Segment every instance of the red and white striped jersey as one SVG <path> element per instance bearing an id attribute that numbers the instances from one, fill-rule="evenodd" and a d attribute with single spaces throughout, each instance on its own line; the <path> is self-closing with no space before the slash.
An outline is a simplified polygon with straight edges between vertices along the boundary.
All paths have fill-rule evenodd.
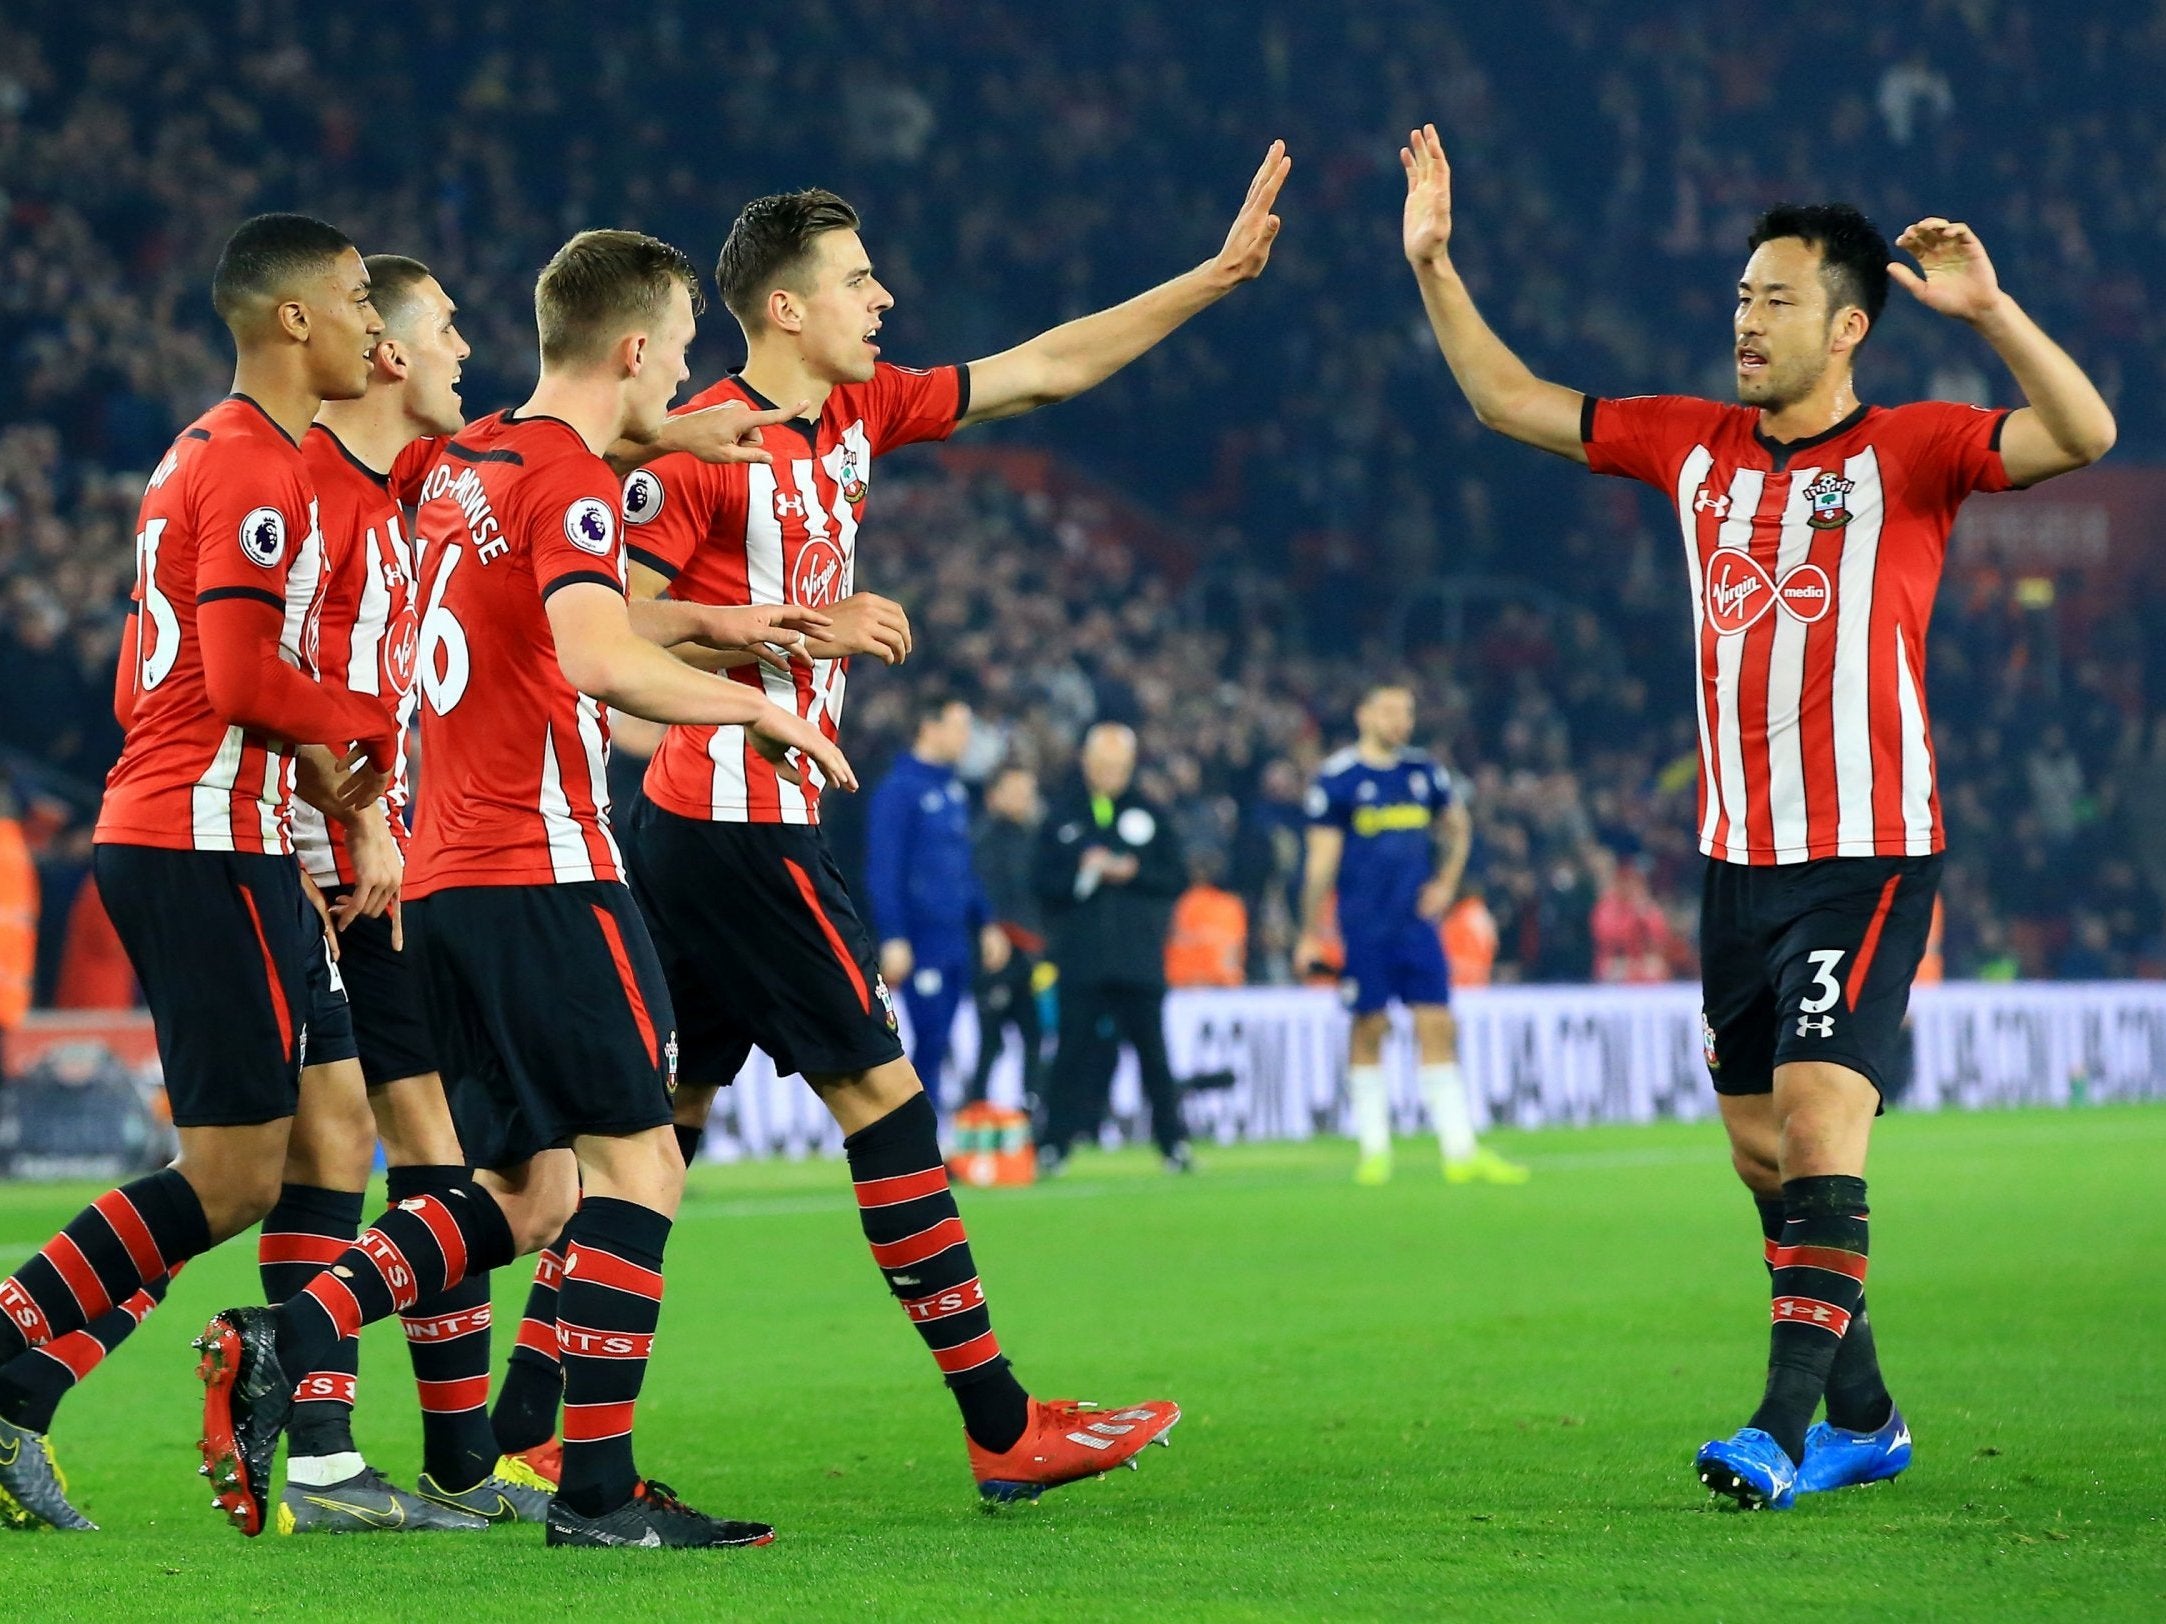
<path id="1" fill-rule="evenodd" d="M 323 577 L 318 599 L 317 664 L 326 678 L 383 701 L 400 725 L 394 779 L 386 793 L 390 827 L 403 848 L 406 841 L 408 786 L 404 744 L 414 705 L 413 684 L 418 631 L 413 550 L 391 474 L 379 474 L 359 460 L 329 428 L 317 423 L 303 438 L 301 452 L 317 492 L 324 553 Z M 294 808 L 294 845 L 306 871 L 322 885 L 351 885 L 355 880 L 344 827 L 298 799 Z"/>
<path id="2" fill-rule="evenodd" d="M 874 459 L 904 444 L 947 438 L 968 407 L 968 370 L 959 366 L 920 371 L 881 363 L 870 381 L 833 389 L 816 425 L 792 421 L 764 433 L 773 464 L 706 464 L 684 452 L 665 456 L 632 473 L 623 485 L 629 556 L 670 579 L 672 598 L 699 603 L 832 605 L 855 591 L 855 544 Z M 803 786 L 788 783 L 747 743 L 742 726 L 669 728 L 645 775 L 645 791 L 658 805 L 687 818 L 731 822 L 816 824 L 822 780 L 808 762 Z M 727 673 L 818 725 L 831 740 L 838 735 L 849 661 L 836 658 L 782 673 L 754 664 Z M 733 376 L 692 398 L 680 410 L 694 410 L 734 400 L 763 411 L 774 408 Z"/>
<path id="3" fill-rule="evenodd" d="M 621 880 L 623 867 L 608 823 L 607 728 L 602 705 L 574 689 L 561 670 L 544 601 L 554 590 L 584 581 L 625 589 L 617 478 L 570 425 L 551 417 L 518 418 L 507 411 L 481 420 L 446 442 L 422 482 L 415 531 L 419 544 L 422 614 L 416 663 L 420 693 L 420 782 L 404 884 L 410 898 L 453 887 Z"/>
<path id="4" fill-rule="evenodd" d="M 256 597 L 284 610 L 280 652 L 308 675 L 316 675 L 314 609 L 322 556 L 316 496 L 300 449 L 254 401 L 235 394 L 214 406 L 183 431 L 153 472 L 140 506 L 131 612 L 137 617 L 132 716 L 119 760 L 108 775 L 94 840 L 167 849 L 289 854 L 293 764 L 289 752 L 265 736 L 221 721 L 210 706 L 198 629 L 197 605 L 223 597 Z"/>
<path id="5" fill-rule="evenodd" d="M 1966 495 L 2009 487 L 1998 444 L 2006 414 L 1949 402 L 1861 408 L 1823 434 L 1782 445 L 1760 435 L 1758 409 L 1678 396 L 1586 401 L 1581 434 L 1594 471 L 1642 480 L 1668 494 L 1679 516 L 1693 597 L 1699 671 L 1701 851 L 1734 863 L 1785 864 L 1830 857 L 1924 855 L 1942 850 L 1943 836 L 1925 691 L 1926 637 L 1951 525 Z"/>

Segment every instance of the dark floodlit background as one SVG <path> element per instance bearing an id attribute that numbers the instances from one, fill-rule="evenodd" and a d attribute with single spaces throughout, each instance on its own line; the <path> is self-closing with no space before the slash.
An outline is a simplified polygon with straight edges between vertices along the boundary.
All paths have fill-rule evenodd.
<path id="1" fill-rule="evenodd" d="M 1556 0 L 1478 6 L 901 3 L 320 5 L 109 0 L 11 9 L 0 23 L 0 770 L 24 816 L 43 888 L 39 993 L 51 995 L 101 779 L 119 744 L 107 704 L 141 480 L 176 430 L 226 387 L 230 358 L 204 292 L 218 244 L 251 211 L 299 208 L 434 266 L 464 309 L 471 412 L 517 402 L 534 369 L 529 290 L 537 266 L 574 229 L 622 224 L 668 236 L 708 265 L 737 206 L 760 192 L 824 183 L 854 200 L 895 307 L 883 344 L 901 362 L 968 360 L 1138 290 L 1211 254 L 1267 141 L 1283 135 L 1297 159 L 1269 272 L 1088 398 L 883 465 L 860 550 L 859 585 L 903 599 L 920 633 L 911 667 L 854 677 L 848 740 L 869 778 L 898 744 L 908 683 L 944 677 L 972 695 L 984 723 L 971 774 L 1015 756 L 1058 776 L 1089 718 L 1129 719 L 1191 849 L 1216 851 L 1250 908 L 1252 977 L 1286 976 L 1300 789 L 1368 676 L 1404 670 L 1420 688 L 1423 735 L 1468 782 L 1479 829 L 1470 875 L 1499 926 L 1498 977 L 1571 981 L 1596 973 L 1591 907 L 1621 862 L 1642 868 L 1677 929 L 1670 971 L 1690 975 L 1694 734 L 1687 605 L 1675 538 L 1653 500 L 1483 434 L 1449 385 L 1398 249 L 1398 141 L 1414 121 L 1437 119 L 1457 168 L 1459 255 L 1493 321 L 1539 371 L 1596 392 L 1727 389 L 1729 297 L 1752 214 L 1778 198 L 1850 198 L 1894 232 L 1927 212 L 1973 221 L 2013 292 L 2094 372 L 2121 416 L 2112 463 L 1959 537 L 1931 647 L 1935 734 L 1948 792 L 1947 973 L 1963 977 L 2159 974 L 2166 863 L 2166 575 L 2155 555 L 2166 457 L 2166 10 L 1997 0 L 1778 8 Z M 1861 368 L 1866 397 L 2010 401 L 2010 382 L 1971 334 L 1910 307 L 1900 291 Z M 701 380 L 739 358 L 734 324 L 710 311 L 694 361 Z M 834 833 L 847 854 L 860 837 L 844 802 Z"/>

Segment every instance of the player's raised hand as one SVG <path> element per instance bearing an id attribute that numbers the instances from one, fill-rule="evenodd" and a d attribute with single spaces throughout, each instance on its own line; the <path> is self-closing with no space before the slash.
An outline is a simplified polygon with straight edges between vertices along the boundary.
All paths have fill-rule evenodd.
<path id="1" fill-rule="evenodd" d="M 707 463 L 772 463 L 772 455 L 762 448 L 762 429 L 809 414 L 811 401 L 802 401 L 786 409 L 754 411 L 732 400 L 707 408 L 670 416 L 654 442 L 657 452 L 684 451 Z"/>
<path id="2" fill-rule="evenodd" d="M 911 652 L 912 638 L 907 615 L 900 605 L 875 594 L 860 592 L 841 600 L 829 612 L 832 623 L 826 631 L 808 637 L 811 653 L 818 658 L 835 658 L 856 654 L 870 654 L 890 665 L 900 665 Z"/>
<path id="3" fill-rule="evenodd" d="M 1962 320 L 1975 321 L 1990 313 L 2001 299 L 1997 275 L 1981 243 L 1967 224 L 1930 216 L 1910 226 L 1898 237 L 1896 246 L 1917 258 L 1919 271 L 1897 261 L 1889 265 L 1890 276 L 1931 310 Z"/>
<path id="4" fill-rule="evenodd" d="M 827 787 L 847 791 L 856 791 L 859 783 L 853 768 L 837 744 L 795 712 L 770 704 L 758 720 L 746 725 L 746 736 L 758 753 L 777 768 L 778 775 L 793 783 L 802 783 L 802 771 L 789 758 L 793 751 L 810 760 L 819 770 Z"/>
<path id="5" fill-rule="evenodd" d="M 1435 125 L 1430 124 L 1410 133 L 1408 145 L 1399 152 L 1408 183 L 1403 215 L 1403 246 L 1408 260 L 1417 265 L 1442 262 L 1448 255 L 1452 218 L 1450 169 Z"/>
<path id="6" fill-rule="evenodd" d="M 706 606 L 708 627 L 699 641 L 705 646 L 721 650 L 750 652 L 764 664 L 786 672 L 792 664 L 810 664 L 813 658 L 808 638 L 832 629 L 832 618 L 821 611 L 797 604 L 757 604 L 738 606 Z"/>
<path id="7" fill-rule="evenodd" d="M 1292 164 L 1283 140 L 1273 141 L 1257 171 L 1211 270 L 1229 286 L 1257 278 L 1268 263 L 1271 247 L 1281 227 L 1281 220 L 1272 210 Z"/>

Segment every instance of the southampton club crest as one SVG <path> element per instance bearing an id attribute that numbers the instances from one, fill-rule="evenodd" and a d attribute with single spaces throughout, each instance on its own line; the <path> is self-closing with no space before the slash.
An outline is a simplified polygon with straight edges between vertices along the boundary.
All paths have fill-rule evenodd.
<path id="1" fill-rule="evenodd" d="M 841 493 L 846 501 L 854 508 L 862 505 L 868 492 L 868 485 L 861 472 L 857 452 L 854 447 L 845 445 L 841 452 L 838 481 Z"/>
<path id="2" fill-rule="evenodd" d="M 1842 478 L 1831 470 L 1823 472 L 1807 486 L 1805 494 L 1811 505 L 1811 512 L 1807 520 L 1808 526 L 1816 530 L 1831 530 L 1846 526 L 1852 517 L 1846 505 L 1848 495 L 1854 487 L 1854 481 Z"/>

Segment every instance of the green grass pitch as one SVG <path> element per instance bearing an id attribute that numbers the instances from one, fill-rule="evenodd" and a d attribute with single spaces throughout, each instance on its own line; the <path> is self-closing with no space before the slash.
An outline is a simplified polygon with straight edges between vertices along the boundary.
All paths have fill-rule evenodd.
<path id="1" fill-rule="evenodd" d="M 212 1307 L 255 1298 L 252 1246 L 236 1243 L 190 1267 L 164 1310 L 63 1407 L 54 1435 L 97 1536 L 0 1534 L 0 1586 L 9 1619 L 513 1619 L 1528 1618 L 1859 1619 L 2166 1618 L 2165 1109 L 1891 1117 L 1875 1144 L 1873 1308 L 1890 1376 L 1918 1435 L 1918 1464 L 1902 1481 L 1753 1516 L 1712 1510 L 1688 1472 L 1694 1446 L 1741 1423 L 1755 1401 L 1766 1333 L 1758 1232 L 1711 1123 L 1499 1137 L 1538 1172 L 1525 1189 L 1446 1188 L 1425 1143 L 1405 1141 L 1389 1188 L 1356 1190 L 1343 1142 L 1206 1151 L 1200 1175 L 1173 1180 L 1140 1155 L 1085 1158 L 1052 1187 L 963 1196 L 998 1327 L 1025 1380 L 1044 1393 L 1118 1401 L 1172 1394 L 1186 1410 L 1171 1451 L 998 1517 L 978 1511 L 951 1406 L 868 1260 L 835 1164 L 700 1169 L 672 1243 L 662 1342 L 641 1409 L 641 1465 L 703 1507 L 778 1524 L 772 1548 L 708 1555 L 546 1552 L 537 1528 L 464 1536 L 241 1540 L 213 1517 L 191 1466 L 196 1393 L 185 1343 Z M 359 1434 L 376 1462 L 410 1481 L 419 1454 L 409 1374 L 395 1328 L 375 1327 L 364 1349 Z M 0 1185 L 0 1265 L 11 1265 L 93 1191 Z M 511 1269 L 497 1290 L 499 1352 L 508 1347 L 525 1279 Z"/>

